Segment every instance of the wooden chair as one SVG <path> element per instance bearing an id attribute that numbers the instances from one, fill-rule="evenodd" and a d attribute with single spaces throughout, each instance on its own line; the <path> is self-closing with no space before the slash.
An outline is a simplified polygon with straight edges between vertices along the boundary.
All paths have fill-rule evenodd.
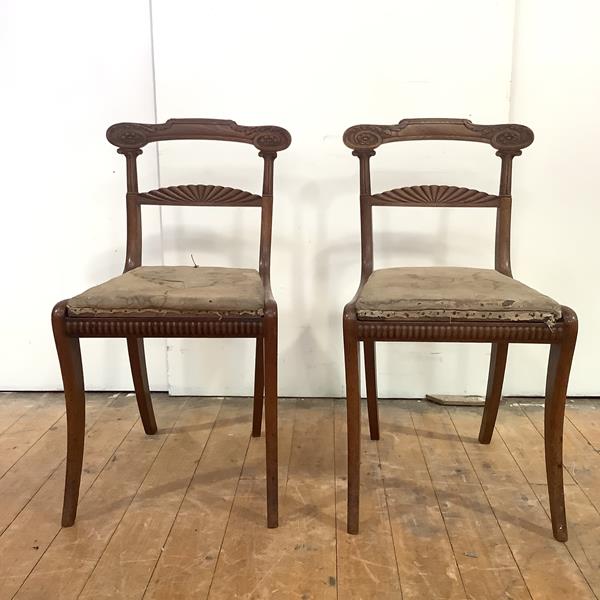
<path id="1" fill-rule="evenodd" d="M 76 516 L 84 447 L 85 421 L 84 382 L 79 337 L 126 337 L 137 402 L 145 432 L 153 435 L 157 430 L 148 384 L 143 343 L 143 337 L 211 337 L 256 338 L 254 401 L 252 435 L 258 437 L 261 433 L 263 394 L 265 405 L 267 513 L 268 527 L 278 527 L 277 416 L 277 306 L 271 291 L 270 274 L 274 161 L 278 152 L 290 146 L 291 138 L 286 129 L 271 126 L 245 127 L 228 120 L 198 119 L 172 119 L 163 124 L 119 123 L 108 128 L 107 138 L 126 159 L 127 185 L 126 203 L 127 223 L 127 241 L 124 273 L 71 299 L 59 302 L 52 311 L 52 324 L 65 391 L 68 436 L 66 477 L 62 521 L 64 527 L 72 526 Z M 142 254 L 141 205 L 261 207 L 259 270 L 204 267 L 141 267 Z M 247 143 L 255 146 L 264 162 L 262 195 L 225 187 L 206 185 L 183 185 L 142 192 L 138 191 L 136 160 L 146 143 L 182 139 L 213 140 Z"/>
<path id="2" fill-rule="evenodd" d="M 357 533 L 359 528 L 360 430 L 359 342 L 363 341 L 368 412 L 371 440 L 379 439 L 376 381 L 375 341 L 492 342 L 488 384 L 479 439 L 484 445 L 490 442 L 500 401 L 509 343 L 550 344 L 550 352 L 546 383 L 545 430 L 545 457 L 553 533 L 558 541 L 567 541 L 562 464 L 562 433 L 567 386 L 577 333 L 577 318 L 573 310 L 557 303 L 512 278 L 510 258 L 511 186 L 512 159 L 533 142 L 533 131 L 522 125 L 475 125 L 468 120 L 452 119 L 406 119 L 392 126 L 360 125 L 349 128 L 342 139 L 360 161 L 360 203 L 362 267 L 360 285 L 354 297 L 345 307 L 343 316 L 348 428 L 348 533 Z M 495 270 L 434 267 L 373 270 L 372 206 L 455 207 L 496 207 Z M 491 144 L 501 159 L 499 195 L 464 188 L 428 185 L 405 187 L 379 193 L 371 193 L 370 159 L 381 144 L 412 140 L 460 140 Z"/>

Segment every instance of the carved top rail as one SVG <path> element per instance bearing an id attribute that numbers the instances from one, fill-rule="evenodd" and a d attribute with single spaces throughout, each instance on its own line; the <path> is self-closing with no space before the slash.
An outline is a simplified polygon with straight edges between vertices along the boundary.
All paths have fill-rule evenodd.
<path id="1" fill-rule="evenodd" d="M 463 187 L 440 185 L 423 185 L 398 188 L 371 195 L 371 203 L 375 205 L 386 206 L 390 205 L 442 207 L 449 206 L 495 207 L 499 205 L 500 197 L 476 190 Z"/>
<path id="2" fill-rule="evenodd" d="M 107 131 L 107 138 L 110 143 L 124 150 L 138 149 L 151 142 L 170 140 L 184 140 L 188 139 L 228 141 L 252 144 L 262 152 L 275 152 L 286 149 L 291 144 L 291 137 L 288 131 L 283 128 L 275 126 L 242 126 L 231 120 L 211 119 L 171 119 L 161 124 L 119 123 L 111 126 Z"/>
<path id="3" fill-rule="evenodd" d="M 470 120 L 460 119 L 422 118 L 424 119 L 405 119 L 394 125 L 378 125 L 362 124 L 351 127 L 345 131 L 343 138 L 344 143 L 349 147 L 355 150 L 373 150 L 383 144 L 398 141 L 431 140 L 456 140 L 488 143 L 500 152 L 507 152 L 519 154 L 522 149 L 530 145 L 534 139 L 534 135 L 531 129 L 523 125 L 513 124 L 485 125 L 473 124 Z"/>

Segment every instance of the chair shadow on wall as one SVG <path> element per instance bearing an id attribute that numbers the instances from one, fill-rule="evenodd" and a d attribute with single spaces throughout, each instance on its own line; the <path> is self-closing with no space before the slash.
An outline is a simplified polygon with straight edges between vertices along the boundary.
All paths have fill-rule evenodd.
<path id="1" fill-rule="evenodd" d="M 327 365 L 327 380 L 320 383 L 325 395 L 341 396 L 344 384 L 344 373 L 340 361 L 331 357 L 341 353 L 342 328 L 339 311 L 347 294 L 342 294 L 336 282 L 342 280 L 354 283 L 359 266 L 360 243 L 358 234 L 359 222 L 356 217 L 356 234 L 341 239 L 336 236 L 335 225 L 338 215 L 327 198 L 342 195 L 350 210 L 358 203 L 353 177 L 327 178 L 317 183 L 298 179 L 286 181 L 288 189 L 297 188 L 301 203 L 280 192 L 275 200 L 274 221 L 283 220 L 282 214 L 286 201 L 295 225 L 295 238 L 284 240 L 274 229 L 273 263 L 281 263 L 282 259 L 291 266 L 285 273 L 273 272 L 273 288 L 290 287 L 291 304 L 286 304 L 279 292 L 280 327 L 283 332 L 290 322 L 303 324 L 300 333 L 286 346 L 280 345 L 280 361 L 282 365 L 296 365 L 299 359 L 306 361 L 305 367 L 318 374 L 321 365 Z M 232 227 L 211 227 L 210 213 L 221 209 L 194 208 L 194 213 L 208 214 L 200 227 L 195 223 L 170 224 L 163 228 L 162 233 L 144 235 L 144 246 L 157 249 L 169 239 L 167 251 L 182 256 L 181 264 L 192 264 L 190 254 L 198 264 L 230 265 L 255 267 L 258 255 L 258 240 L 251 239 L 243 215 L 236 219 Z M 183 361 L 177 373 L 178 383 L 182 389 L 210 388 L 230 373 L 234 363 L 236 372 L 246 374 L 250 383 L 254 367 L 252 352 L 237 351 L 237 344 L 248 344 L 248 340 L 212 340 L 204 339 L 174 356 L 171 349 L 167 349 L 167 360 Z M 375 233 L 376 243 L 383 255 L 402 257 L 422 257 L 440 265 L 445 264 L 448 250 L 452 245 L 448 211 L 441 208 L 436 233 L 411 232 L 400 235 L 389 232 Z M 318 294 L 308 294 L 306 283 L 314 273 L 302 250 L 310 241 L 307 232 L 325 243 L 326 248 L 318 252 L 314 274 L 319 285 Z M 214 342 L 232 347 L 231 357 L 210 368 L 202 368 L 204 354 Z M 114 262 L 114 252 L 108 250 L 95 255 L 89 263 L 89 270 L 94 281 L 105 279 L 107 274 L 96 267 Z M 320 343 L 312 317 L 318 310 L 321 314 L 326 307 L 326 324 L 331 343 L 340 345 L 332 352 L 332 347 Z M 102 356 L 106 369 L 115 372 L 123 371 L 125 377 L 129 376 L 126 361 L 107 347 Z M 470 349 L 465 348 L 458 362 L 456 380 L 465 381 L 470 370 Z M 422 390 L 435 379 L 435 366 L 428 362 L 419 371 Z M 380 365 L 381 372 L 389 372 L 398 368 L 391 353 L 381 352 Z M 187 374 L 200 372 L 201 379 L 187 379 Z M 187 177 L 196 180 L 208 180 L 205 175 Z M 468 245 L 472 240 L 463 236 L 462 243 Z M 239 208 L 234 214 L 240 215 L 248 208 Z M 220 259 L 215 258 L 215 249 L 219 249 Z M 147 353 L 150 358 L 153 349 L 149 346 Z M 115 269 L 114 277 L 119 275 L 121 270 Z M 426 354 L 429 348 L 422 348 L 421 352 Z M 253 391 L 249 382 L 248 395 Z M 127 349 L 123 343 L 123 357 Z M 205 256 L 212 257 L 207 263 Z"/>
<path id="2" fill-rule="evenodd" d="M 348 210 L 357 207 L 358 200 L 352 177 L 326 179 L 318 184 L 308 182 L 300 189 L 304 200 L 301 205 L 294 204 L 294 222 L 304 223 L 307 215 L 317 215 L 315 238 L 328 241 L 331 235 L 334 241 L 325 243 L 326 248 L 317 254 L 315 276 L 321 287 L 312 305 L 306 300 L 302 306 L 295 306 L 294 314 L 300 314 L 302 321 L 309 324 L 305 333 L 289 350 L 290 354 L 303 355 L 309 348 L 306 344 L 311 343 L 310 350 L 332 367 L 329 377 L 335 379 L 328 389 L 334 395 L 339 396 L 344 388 L 344 372 L 341 360 L 331 361 L 332 350 L 319 346 L 310 317 L 316 311 L 323 311 L 322 298 L 332 298 L 336 301 L 327 307 L 326 323 L 334 344 L 339 342 L 339 355 L 342 355 L 342 324 L 340 313 L 346 295 L 340 293 L 339 281 L 352 282 L 348 289 L 353 291 L 360 269 L 360 260 L 356 260 L 360 254 L 359 221 L 356 217 L 356 234 L 340 238 L 328 228 L 330 223 L 334 224 L 339 216 L 325 199 L 343 194 L 344 202 L 347 196 Z M 425 263 L 446 264 L 449 248 L 454 247 L 448 211 L 440 208 L 437 230 L 433 233 L 413 232 L 400 234 L 389 232 L 375 233 L 375 242 L 378 246 L 381 254 L 398 257 L 423 257 Z M 472 345 L 464 345 L 457 366 L 456 379 L 462 381 L 469 380 Z M 436 366 L 428 362 L 425 367 L 420 366 L 421 389 L 427 389 L 435 379 Z M 384 372 L 397 370 L 396 360 L 392 354 L 381 351 L 380 369 Z M 465 232 L 461 238 L 463 245 L 472 249 L 475 240 Z M 300 253 L 294 253 L 294 272 L 299 272 L 302 266 Z M 302 278 L 297 278 L 294 283 L 299 292 L 293 298 L 303 297 Z M 426 354 L 430 349 L 421 347 L 420 352 Z M 486 347 L 485 351 L 486 361 L 490 353 Z M 307 311 L 303 313 L 295 312 L 303 308 Z M 417 372 L 412 372 L 413 381 Z M 311 364 L 317 360 L 311 357 Z M 484 390 L 485 380 L 482 384 Z"/>
<path id="3" fill-rule="evenodd" d="M 318 331 L 320 324 L 313 321 L 314 314 L 321 314 L 331 293 L 327 286 L 320 287 L 315 292 L 311 293 L 314 282 L 312 265 L 307 262 L 307 253 L 303 250 L 310 245 L 312 235 L 314 240 L 326 240 L 326 223 L 322 215 L 328 208 L 321 198 L 320 185 L 301 179 L 288 181 L 289 187 L 297 190 L 293 199 L 288 203 L 289 217 L 293 220 L 295 233 L 292 242 L 288 241 L 283 251 L 276 241 L 274 255 L 279 251 L 279 258 L 274 258 L 274 264 L 284 256 L 291 266 L 287 271 L 288 282 L 281 282 L 277 274 L 274 278 L 275 286 L 282 283 L 290 289 L 290 303 L 280 302 L 281 331 L 285 331 L 287 324 L 293 323 L 300 329 L 289 344 L 280 348 L 283 372 L 286 364 L 290 366 L 302 362 L 295 384 L 305 385 L 307 374 L 313 378 L 308 389 L 314 396 L 323 396 L 340 395 L 335 391 L 341 389 L 344 374 L 338 369 L 338 361 L 333 358 L 331 349 L 321 343 Z M 326 373 L 327 379 L 320 379 L 319 373 Z M 330 279 L 317 280 L 321 285 Z"/>
<path id="4" fill-rule="evenodd" d="M 248 396 L 252 395 L 252 384 L 254 373 L 253 340 L 220 338 L 212 339 L 188 339 L 176 340 L 176 347 L 167 343 L 167 365 L 172 361 L 180 361 L 181 365 L 174 376 L 178 387 L 184 390 L 207 390 L 221 386 L 216 384 L 230 378 L 232 371 L 248 378 Z M 143 240 L 149 244 L 159 244 L 166 239 L 170 240 L 168 251 L 181 257 L 181 260 L 168 262 L 193 266 L 192 258 L 198 264 L 214 266 L 230 266 L 256 268 L 258 264 L 258 240 L 254 241 L 248 238 L 248 229 L 241 220 L 236 221 L 232 227 L 219 227 L 211 228 L 209 216 L 200 228 L 197 224 L 170 225 L 163 228 L 162 236 L 154 235 L 149 236 Z M 216 344 L 232 352 L 224 352 L 223 360 L 208 362 L 206 356 Z M 204 208 L 198 208 L 193 211 L 210 212 Z M 173 383 L 169 377 L 168 381 L 170 389 Z M 251 209 L 239 208 L 237 212 Z M 198 373 L 197 377 L 189 376 Z M 215 252 L 218 248 L 218 258 Z M 246 351 L 241 346 L 247 346 Z"/>

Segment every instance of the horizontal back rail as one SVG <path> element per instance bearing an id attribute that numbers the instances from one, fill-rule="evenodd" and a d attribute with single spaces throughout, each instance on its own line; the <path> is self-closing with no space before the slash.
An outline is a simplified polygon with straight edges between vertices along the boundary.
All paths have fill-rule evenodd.
<path id="1" fill-rule="evenodd" d="M 439 185 L 422 185 L 418 186 L 403 187 L 371 195 L 370 200 L 372 205 L 383 206 L 443 207 L 499 207 L 501 197 L 476 190 L 462 187 Z"/>
<path id="2" fill-rule="evenodd" d="M 197 206 L 247 206 L 262 207 L 262 196 L 242 190 L 229 187 L 206 185 L 180 185 L 157 189 L 137 194 L 137 200 L 139 204 L 154 205 Z"/>
<path id="3" fill-rule="evenodd" d="M 291 137 L 288 131 L 283 128 L 275 126 L 242 126 L 231 120 L 211 119 L 171 119 L 161 124 L 119 123 L 111 126 L 107 131 L 107 138 L 110 143 L 122 149 L 138 149 L 151 142 L 171 140 L 186 140 L 190 139 L 240 142 L 254 145 L 258 150 L 276 152 L 287 148 L 291 142 Z"/>
<path id="4" fill-rule="evenodd" d="M 524 148 L 530 145 L 534 139 L 533 132 L 527 126 L 515 124 L 483 125 L 474 124 L 468 119 L 447 119 L 405 119 L 394 125 L 378 125 L 362 124 L 351 127 L 345 131 L 343 138 L 345 144 L 355 150 L 372 150 L 383 144 L 400 141 L 431 140 L 455 140 L 487 143 L 500 151 L 508 151 L 517 154 Z"/>

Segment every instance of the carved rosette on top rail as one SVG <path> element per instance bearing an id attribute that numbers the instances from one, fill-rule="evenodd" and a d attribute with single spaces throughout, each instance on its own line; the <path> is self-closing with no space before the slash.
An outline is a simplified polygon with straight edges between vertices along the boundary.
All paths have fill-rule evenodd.
<path id="1" fill-rule="evenodd" d="M 171 119 L 162 124 L 120 123 L 110 126 L 106 135 L 109 142 L 122 149 L 129 149 L 140 148 L 151 142 L 171 140 L 198 139 L 239 142 L 251 144 L 263 152 L 275 152 L 286 149 L 291 143 L 291 137 L 288 131 L 283 128 L 275 126 L 246 126 L 238 125 L 235 121 L 216 119 Z"/>
<path id="2" fill-rule="evenodd" d="M 357 151 L 366 150 L 373 150 L 383 144 L 398 141 L 433 140 L 453 140 L 472 141 L 490 144 L 499 151 L 517 154 L 524 148 L 530 145 L 534 139 L 534 134 L 527 126 L 516 124 L 478 125 L 466 119 L 405 119 L 394 125 L 374 125 L 366 124 L 353 126 L 346 130 L 343 137 L 344 144 Z"/>
<path id="3" fill-rule="evenodd" d="M 499 197 L 488 193 L 462 187 L 439 185 L 424 185 L 399 188 L 371 195 L 372 203 L 376 205 L 428 206 L 465 206 L 494 207 L 499 205 Z"/>
<path id="4" fill-rule="evenodd" d="M 138 194 L 139 202 L 143 204 L 177 205 L 182 206 L 262 206 L 262 197 L 243 190 L 228 187 L 208 185 L 180 185 L 157 189 Z"/>

